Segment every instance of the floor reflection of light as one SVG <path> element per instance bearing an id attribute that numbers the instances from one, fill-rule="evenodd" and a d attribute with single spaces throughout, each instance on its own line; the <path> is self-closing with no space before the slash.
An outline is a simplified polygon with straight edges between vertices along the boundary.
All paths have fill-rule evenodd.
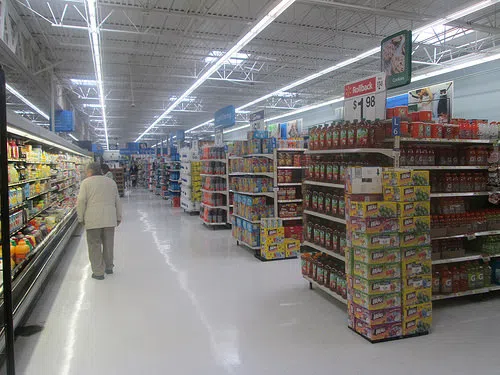
<path id="1" fill-rule="evenodd" d="M 155 228 L 148 219 L 148 214 L 139 210 L 140 219 L 145 226 L 145 230 L 150 233 L 157 248 L 163 256 L 168 267 L 174 272 L 181 287 L 186 293 L 191 301 L 202 323 L 206 328 L 210 337 L 210 343 L 212 351 L 218 364 L 224 367 L 228 373 L 233 373 L 235 367 L 241 364 L 237 346 L 238 331 L 235 329 L 215 330 L 209 323 L 206 316 L 201 307 L 194 292 L 190 290 L 188 286 L 186 273 L 178 269 L 172 262 L 169 254 L 171 251 L 170 241 L 161 241 L 158 237 Z"/>
<path id="2" fill-rule="evenodd" d="M 83 268 L 79 284 L 78 295 L 73 309 L 69 320 L 69 324 L 67 338 L 64 353 L 64 358 L 63 363 L 60 374 L 63 375 L 69 375 L 71 367 L 71 362 L 74 356 L 74 349 L 76 340 L 77 324 L 78 320 L 82 307 L 85 295 L 86 285 L 88 279 L 90 264 L 88 264 Z"/>

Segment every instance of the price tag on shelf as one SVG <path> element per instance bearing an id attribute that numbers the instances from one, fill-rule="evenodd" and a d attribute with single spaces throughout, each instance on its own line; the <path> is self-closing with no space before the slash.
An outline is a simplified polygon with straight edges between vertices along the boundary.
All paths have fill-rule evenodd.
<path id="1" fill-rule="evenodd" d="M 477 238 L 475 234 L 474 233 L 466 235 L 467 240 L 475 240 Z"/>
<path id="2" fill-rule="evenodd" d="M 344 88 L 344 119 L 348 121 L 359 120 L 364 119 L 368 120 L 385 119 L 386 115 L 386 96 L 385 73 L 380 73 L 359 81 L 348 83 Z"/>

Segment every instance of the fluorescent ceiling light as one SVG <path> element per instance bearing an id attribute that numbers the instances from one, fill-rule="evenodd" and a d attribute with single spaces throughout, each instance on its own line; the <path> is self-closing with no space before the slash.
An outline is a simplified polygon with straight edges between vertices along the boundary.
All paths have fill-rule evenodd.
<path id="1" fill-rule="evenodd" d="M 36 112 L 25 110 L 14 110 L 14 113 L 22 115 L 34 115 L 35 113 Z"/>
<path id="2" fill-rule="evenodd" d="M 188 129 L 185 133 L 188 133 L 193 131 L 197 129 L 206 125 L 208 125 L 214 121 L 213 119 L 208 121 L 207 121 L 192 128 Z"/>
<path id="3" fill-rule="evenodd" d="M 436 26 L 428 28 L 424 30 L 418 34 L 414 35 L 413 42 L 425 42 L 425 44 L 438 45 L 444 41 L 449 42 L 453 40 L 474 32 L 474 30 L 463 30 L 459 28 L 453 26 L 441 25 Z"/>
<path id="4" fill-rule="evenodd" d="M 344 97 L 340 97 L 335 99 L 334 99 L 324 102 L 302 107 L 295 110 L 278 116 L 272 117 L 268 119 L 265 119 L 265 122 L 269 122 L 274 121 L 278 119 L 286 117 L 293 116 L 297 114 L 312 110 L 325 106 L 344 101 Z"/>
<path id="5" fill-rule="evenodd" d="M 62 145 L 45 139 L 24 131 L 11 126 L 7 125 L 7 132 L 21 136 L 22 136 L 41 143 L 47 145 L 66 151 L 71 153 L 87 157 L 88 155 L 78 152 Z"/>
<path id="6" fill-rule="evenodd" d="M 76 137 L 71 134 L 68 134 L 70 137 L 76 141 L 79 141 Z"/>
<path id="7" fill-rule="evenodd" d="M 99 27 L 97 21 L 97 7 L 96 0 L 86 0 L 88 15 L 88 20 L 90 24 L 89 31 L 89 35 L 96 77 L 96 83 L 98 91 L 100 107 L 102 108 L 102 113 L 103 125 L 105 132 L 106 149 L 109 149 L 109 142 L 107 128 L 107 122 L 105 108 L 105 102 L 103 84 L 102 65 L 102 61 L 100 45 L 100 40 Z"/>
<path id="8" fill-rule="evenodd" d="M 95 80 L 77 79 L 70 79 L 71 83 L 72 83 L 79 86 L 97 86 L 97 82 Z"/>
<path id="9" fill-rule="evenodd" d="M 415 76 L 412 78 L 412 82 L 414 82 L 444 74 L 458 70 L 467 68 L 478 65 L 484 63 L 489 62 L 500 59 L 500 53 L 499 53 L 481 57 L 471 60 L 462 62 L 457 64 L 448 66 Z"/>
<path id="10" fill-rule="evenodd" d="M 185 92 L 154 122 L 134 141 L 137 142 L 155 126 L 165 116 L 174 110 L 185 98 L 189 96 L 213 74 L 261 32 L 296 0 L 283 0 L 265 16 L 227 52 L 222 56 Z M 93 3 L 96 0 L 86 0 Z"/>
<path id="11" fill-rule="evenodd" d="M 86 108 L 101 108 L 101 104 L 99 103 L 85 103 L 82 105 Z M 97 97 L 96 99 L 98 99 Z"/>
<path id="12" fill-rule="evenodd" d="M 238 112 L 271 97 L 281 95 L 279 94 L 329 73 L 350 65 L 380 52 L 380 46 L 379 46 L 354 57 L 327 68 L 319 72 L 310 75 L 302 79 L 296 81 L 282 88 L 248 103 L 236 109 L 237 113 Z M 500 0 L 484 0 L 466 8 L 448 15 L 443 18 L 421 27 L 413 31 L 413 35 L 417 35 L 423 32 L 427 32 L 429 29 L 436 28 L 480 10 L 500 2 Z"/>
<path id="13" fill-rule="evenodd" d="M 246 60 L 250 57 L 250 54 L 242 53 L 236 53 L 231 56 L 231 58 L 226 62 L 232 65 L 238 65 L 242 62 Z M 209 56 L 205 58 L 205 62 L 208 63 L 212 63 L 216 61 L 216 60 L 224 55 L 224 51 L 213 50 L 215 51 L 210 52 Z"/>
<path id="14" fill-rule="evenodd" d="M 224 134 L 230 133 L 238 130 L 244 129 L 250 127 L 250 124 L 245 124 L 247 125 L 239 126 L 240 127 L 230 129 L 226 131 L 223 131 Z"/>
<path id="15" fill-rule="evenodd" d="M 198 98 L 195 96 L 188 96 L 183 99 L 183 102 L 193 102 Z M 178 96 L 171 96 L 169 99 L 169 101 L 174 101 L 178 100 Z"/>
<path id="16" fill-rule="evenodd" d="M 50 119 L 49 116 L 34 104 L 31 102 L 16 90 L 13 87 L 6 83 L 6 89 L 35 111 L 48 120 Z"/>

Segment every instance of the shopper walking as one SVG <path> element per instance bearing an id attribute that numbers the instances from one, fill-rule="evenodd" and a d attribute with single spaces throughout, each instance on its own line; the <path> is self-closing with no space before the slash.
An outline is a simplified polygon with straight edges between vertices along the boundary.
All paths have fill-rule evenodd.
<path id="1" fill-rule="evenodd" d="M 86 230 L 89 256 L 92 269 L 92 278 L 99 280 L 104 280 L 104 273 L 109 274 L 113 274 L 113 265 L 114 237 L 115 227 L 119 226 L 122 220 L 122 208 L 116 183 L 111 179 L 102 175 L 101 168 L 98 163 L 91 163 L 87 168 L 87 177 L 81 184 L 77 202 L 78 221 L 84 224 Z"/>
<path id="2" fill-rule="evenodd" d="M 106 177 L 110 178 L 110 179 L 114 180 L 114 178 L 113 174 L 110 170 L 109 166 L 106 164 L 102 164 L 101 166 L 102 174 Z"/>

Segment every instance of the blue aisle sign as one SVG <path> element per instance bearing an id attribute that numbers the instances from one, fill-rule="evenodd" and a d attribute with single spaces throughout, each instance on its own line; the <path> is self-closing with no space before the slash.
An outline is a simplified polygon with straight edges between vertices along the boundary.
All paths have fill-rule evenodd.
<path id="1" fill-rule="evenodd" d="M 401 118 L 399 117 L 393 117 L 392 120 L 392 136 L 400 136 L 400 130 Z"/>
<path id="2" fill-rule="evenodd" d="M 55 114 L 55 131 L 58 132 L 73 132 L 74 130 L 74 118 L 73 113 L 72 111 L 62 110 L 58 110 Z"/>
<path id="3" fill-rule="evenodd" d="M 215 112 L 214 117 L 214 122 L 215 128 L 222 127 L 220 128 L 225 128 L 230 127 L 235 125 L 236 121 L 235 111 L 235 107 L 232 105 L 222 108 Z"/>

